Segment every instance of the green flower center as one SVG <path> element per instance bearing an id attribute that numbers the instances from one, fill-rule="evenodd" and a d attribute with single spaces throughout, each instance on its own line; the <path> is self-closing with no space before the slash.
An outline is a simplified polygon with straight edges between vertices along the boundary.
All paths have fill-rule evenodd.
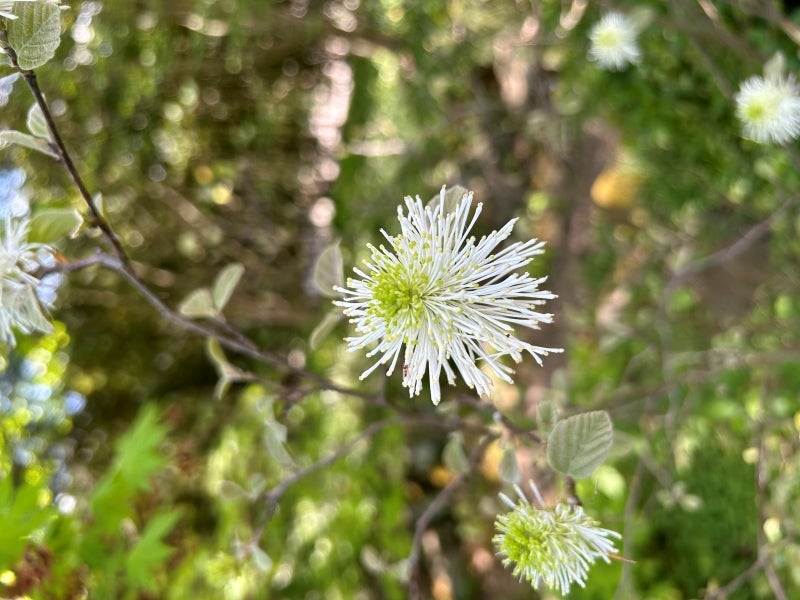
<path id="1" fill-rule="evenodd" d="M 497 536 L 495 542 L 501 551 L 505 553 L 508 558 L 518 564 L 524 566 L 539 564 L 548 565 L 552 559 L 547 542 L 548 538 L 556 532 L 553 522 L 535 510 L 526 508 L 522 510 L 509 513 L 505 517 L 503 536 Z"/>
<path id="2" fill-rule="evenodd" d="M 426 275 L 418 273 L 410 273 L 402 264 L 398 264 L 376 276 L 376 281 L 372 287 L 373 296 L 375 301 L 370 310 L 377 316 L 387 321 L 391 321 L 399 316 L 410 316 L 413 322 L 417 322 L 425 309 L 424 300 L 430 292 L 428 288 L 429 279 Z"/>
<path id="3" fill-rule="evenodd" d="M 751 102 L 744 107 L 744 115 L 746 120 L 754 122 L 760 121 L 768 117 L 775 112 L 775 108 L 774 103 L 766 99 L 758 99 L 760 100 Z"/>

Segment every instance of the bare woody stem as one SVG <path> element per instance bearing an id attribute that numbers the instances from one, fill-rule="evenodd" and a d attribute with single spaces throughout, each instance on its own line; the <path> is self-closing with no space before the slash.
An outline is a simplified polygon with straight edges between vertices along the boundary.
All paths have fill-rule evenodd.
<path id="1" fill-rule="evenodd" d="M 4 45 L 4 50 L 9 57 L 13 65 L 23 77 L 46 121 L 51 137 L 50 146 L 56 153 L 57 159 L 67 171 L 89 209 L 92 218 L 90 223 L 99 228 L 110 243 L 117 257 L 126 267 L 130 267 L 130 261 L 117 235 L 103 216 L 85 184 L 70 155 L 61 137 L 48 105 L 39 86 L 35 71 L 23 69 L 19 67 L 16 51 L 8 45 Z"/>

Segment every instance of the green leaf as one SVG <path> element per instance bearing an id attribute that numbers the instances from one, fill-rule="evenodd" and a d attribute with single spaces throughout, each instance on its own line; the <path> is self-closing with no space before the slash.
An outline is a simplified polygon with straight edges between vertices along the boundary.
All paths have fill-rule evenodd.
<path id="1" fill-rule="evenodd" d="M 786 60 L 784 55 L 782 52 L 778 51 L 768 60 L 764 64 L 763 71 L 765 79 L 779 79 L 785 77 L 786 67 Z"/>
<path id="2" fill-rule="evenodd" d="M 557 421 L 557 407 L 554 401 L 547 400 L 539 403 L 536 408 L 536 418 L 539 431 L 544 435 L 549 435 Z"/>
<path id="3" fill-rule="evenodd" d="M 470 192 L 459 184 L 445 190 L 444 205 L 444 209 L 443 213 L 447 214 L 455 211 L 464 196 Z M 428 207 L 433 208 L 440 202 L 440 194 L 437 194 L 429 200 L 427 204 Z"/>
<path id="4" fill-rule="evenodd" d="M 547 446 L 547 461 L 553 469 L 577 479 L 588 477 L 605 459 L 611 446 L 613 434 L 612 422 L 607 411 L 594 411 L 577 415 L 557 422 L 549 436 Z"/>
<path id="5" fill-rule="evenodd" d="M 250 556 L 255 567 L 262 573 L 268 573 L 272 568 L 273 562 L 267 553 L 257 546 L 253 546 L 250 551 Z"/>
<path id="6" fill-rule="evenodd" d="M 519 481 L 521 473 L 519 467 L 515 448 L 511 445 L 505 448 L 499 465 L 499 475 L 501 480 L 507 483 L 516 483 Z"/>
<path id="7" fill-rule="evenodd" d="M 318 349 L 321 343 L 332 331 L 342 318 L 341 314 L 332 311 L 327 313 L 320 323 L 315 328 L 312 332 L 309 339 L 309 345 L 312 350 Z"/>
<path id="8" fill-rule="evenodd" d="M 270 456 L 284 466 L 292 466 L 294 462 L 285 447 L 287 430 L 285 426 L 273 420 L 265 420 L 265 427 L 263 435 L 264 443 Z"/>
<path id="9" fill-rule="evenodd" d="M 26 123 L 30 132 L 35 136 L 50 141 L 50 131 L 42 111 L 38 104 L 34 103 L 28 111 Z"/>
<path id="10" fill-rule="evenodd" d="M 13 562 L 20 558 L 29 542 L 29 537 L 37 530 L 45 526 L 56 513 L 52 504 L 48 502 L 42 502 L 42 498 L 48 498 L 46 487 L 42 484 L 37 485 L 25 483 L 16 488 L 11 477 L 6 477 L 0 481 L 0 535 L 0 569 L 8 568 Z"/>
<path id="11" fill-rule="evenodd" d="M 294 463 L 285 446 L 287 438 L 287 428 L 283 425 L 275 420 L 273 408 L 273 402 L 272 398 L 268 397 L 264 399 L 263 413 L 265 416 L 263 420 L 264 427 L 263 434 L 263 441 L 270 456 L 282 465 L 291 467 Z"/>
<path id="12" fill-rule="evenodd" d="M 206 288 L 201 288 L 190 292 L 180 304 L 178 308 L 180 314 L 190 318 L 201 318 L 214 317 L 218 315 L 218 311 L 215 305 L 210 291 Z"/>
<path id="13" fill-rule="evenodd" d="M 217 310 L 217 312 L 221 312 L 229 300 L 235 288 L 245 271 L 244 266 L 238 263 L 233 263 L 222 270 L 216 278 L 213 290 L 213 303 Z"/>
<path id="14" fill-rule="evenodd" d="M 18 19 L 5 21 L 9 43 L 16 53 L 19 67 L 24 70 L 33 70 L 45 64 L 53 57 L 60 42 L 60 6 L 46 2 L 16 2 L 13 6 L 13 13 Z"/>
<path id="15" fill-rule="evenodd" d="M 442 458 L 444 465 L 449 469 L 454 472 L 461 474 L 468 473 L 470 466 L 464 447 L 463 438 L 460 434 L 456 433 L 450 436 L 448 441 L 444 448 Z"/>
<path id="16" fill-rule="evenodd" d="M 14 130 L 2 130 L 0 133 L 0 149 L 7 147 L 8 145 L 15 144 L 35 150 L 43 153 L 54 158 L 58 157 L 44 139 L 40 138 Z"/>
<path id="17" fill-rule="evenodd" d="M 76 209 L 62 208 L 64 209 L 48 209 L 38 212 L 31 218 L 29 240 L 38 243 L 51 244 L 73 236 L 78 230 L 84 221 Z"/>
<path id="18" fill-rule="evenodd" d="M 179 517 L 179 511 L 173 510 L 158 514 L 151 518 L 137 543 L 129 552 L 126 559 L 125 569 L 129 582 L 137 588 L 152 592 L 156 592 L 155 579 L 152 572 L 156 567 L 163 566 L 164 562 L 175 550 L 162 542 L 174 527 Z"/>
<path id="19" fill-rule="evenodd" d="M 226 393 L 232 382 L 246 380 L 246 374 L 242 372 L 239 368 L 229 362 L 221 346 L 218 341 L 212 338 L 208 338 L 206 346 L 207 353 L 215 368 L 219 376 L 219 378 L 214 391 L 213 398 L 217 400 L 221 399 Z"/>
<path id="20" fill-rule="evenodd" d="M 327 297 L 334 298 L 340 296 L 333 290 L 334 286 L 344 286 L 344 277 L 343 260 L 339 241 L 328 246 L 320 253 L 313 270 L 313 282 L 318 291 L 323 295 Z"/>

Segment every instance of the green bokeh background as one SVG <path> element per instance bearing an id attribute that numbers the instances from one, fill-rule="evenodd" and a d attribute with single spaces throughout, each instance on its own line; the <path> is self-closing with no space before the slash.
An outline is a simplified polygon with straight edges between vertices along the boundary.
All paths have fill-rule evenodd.
<path id="1" fill-rule="evenodd" d="M 739 84 L 780 51 L 790 73 L 800 66 L 792 34 L 800 19 L 775 2 L 570 2 L 542 1 L 256 0 L 105 1 L 70 3 L 57 56 L 37 73 L 78 169 L 96 193 L 143 280 L 171 307 L 236 261 L 247 271 L 225 312 L 227 321 L 299 370 L 276 368 L 227 352 L 227 360 L 252 376 L 214 399 L 217 374 L 203 341 L 164 319 L 115 273 L 93 267 L 68 275 L 54 312 L 55 334 L 28 338 L 0 354 L 0 582 L 9 596 L 29 574 L 31 598 L 407 598 L 404 568 L 418 517 L 453 475 L 442 458 L 454 414 L 475 425 L 491 425 L 492 415 L 457 400 L 467 389 L 447 390 L 439 411 L 424 396 L 408 400 L 397 375 L 357 381 L 367 360 L 346 352 L 344 321 L 313 349 L 308 338 L 332 306 L 313 286 L 312 267 L 325 246 L 340 239 L 347 272 L 364 257 L 366 242 L 380 243 L 380 228 L 396 233 L 396 210 L 404 195 L 434 196 L 443 184 L 470 188 L 485 207 L 476 229 L 485 233 L 517 217 L 515 236 L 546 239 L 548 253 L 530 267 L 560 297 L 548 305 L 557 322 L 530 336 L 535 344 L 565 348 L 539 368 L 529 360 L 518 366 L 515 386 L 498 385 L 493 402 L 516 423 L 534 423 L 537 403 L 557 401 L 561 415 L 606 409 L 615 423 L 615 442 L 605 466 L 577 487 L 588 513 L 625 536 L 620 553 L 635 561 L 596 565 L 575 599 L 771 598 L 800 588 L 800 438 L 800 303 L 797 145 L 760 146 L 741 138 L 732 100 Z M 421 559 L 423 597 L 445 599 L 554 597 L 515 581 L 495 557 L 490 543 L 501 484 L 492 451 L 431 522 Z M 586 59 L 588 29 L 608 9 L 648 11 L 649 25 L 640 36 L 641 64 L 621 72 L 605 72 Z M 64 172 L 48 157 L 10 146 L 0 154 L 0 168 L 15 171 L 34 210 L 84 206 Z M 250 542 L 264 520 L 264 494 L 294 471 L 329 456 L 382 418 L 409 418 L 379 429 L 341 458 L 288 488 L 257 544 Z M 546 469 L 544 448 L 516 438 L 523 479 L 534 477 L 550 502 L 564 497 L 563 482 Z M 3 126 L 22 129 L 32 98 L 19 80 L 0 112 Z M 58 245 L 67 261 L 87 257 L 104 241 L 90 228 Z M 364 398 L 323 389 L 304 370 L 366 394 Z M 772 225 L 757 237 L 746 234 L 769 217 Z M 465 436 L 466 452 L 479 446 L 478 436 Z"/>

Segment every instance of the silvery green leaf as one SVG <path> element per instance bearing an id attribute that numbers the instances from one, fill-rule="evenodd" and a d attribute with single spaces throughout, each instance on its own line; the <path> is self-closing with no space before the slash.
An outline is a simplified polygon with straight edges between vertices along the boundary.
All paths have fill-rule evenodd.
<path id="1" fill-rule="evenodd" d="M 782 52 L 778 51 L 765 63 L 763 68 L 764 78 L 768 80 L 773 79 L 781 79 L 784 77 L 786 70 L 786 62 L 784 54 Z"/>
<path id="2" fill-rule="evenodd" d="M 261 573 L 267 573 L 272 569 L 273 563 L 272 559 L 258 546 L 252 546 L 250 554 L 254 565 Z"/>
<path id="3" fill-rule="evenodd" d="M 31 149 L 38 151 L 55 158 L 56 155 L 49 146 L 46 140 L 14 130 L 4 130 L 0 132 L 0 149 L 12 144 L 16 144 Z"/>
<path id="4" fill-rule="evenodd" d="M 343 260 L 339 240 L 324 249 L 320 254 L 314 267 L 312 278 L 315 286 L 320 293 L 327 297 L 338 297 L 338 294 L 333 290 L 334 286 L 344 286 L 344 277 Z"/>
<path id="5" fill-rule="evenodd" d="M 285 447 L 287 430 L 286 427 L 271 418 L 264 419 L 265 426 L 263 436 L 264 443 L 270 456 L 282 465 L 291 466 L 294 462 L 288 453 Z"/>
<path id="6" fill-rule="evenodd" d="M 50 132 L 43 113 L 39 105 L 35 103 L 28 110 L 26 123 L 29 130 L 34 136 L 50 141 Z"/>
<path id="7" fill-rule="evenodd" d="M 309 345 L 312 350 L 316 350 L 324 339 L 329 335 L 342 318 L 341 314 L 330 310 L 312 332 L 309 339 Z"/>
<path id="8" fill-rule="evenodd" d="M 445 466 L 452 471 L 458 473 L 462 474 L 469 471 L 469 462 L 464 448 L 462 435 L 457 434 L 451 434 L 444 449 L 442 458 Z"/>
<path id="9" fill-rule="evenodd" d="M 499 466 L 499 476 L 502 481 L 513 484 L 518 482 L 521 476 L 515 449 L 512 445 L 510 445 L 504 449 Z"/>
<path id="10" fill-rule="evenodd" d="M 444 199 L 444 214 L 454 212 L 464 196 L 470 192 L 467 189 L 460 185 L 456 185 L 445 190 Z M 427 203 L 427 207 L 434 208 L 440 201 L 441 194 L 439 193 L 432 197 Z"/>
<path id="11" fill-rule="evenodd" d="M 18 18 L 6 21 L 6 26 L 8 41 L 16 53 L 18 66 L 24 70 L 33 70 L 45 64 L 53 57 L 60 42 L 60 6 L 46 2 L 16 2 L 13 6 L 13 14 Z"/>
<path id="12" fill-rule="evenodd" d="M 218 312 L 221 312 L 229 300 L 235 288 L 245 271 L 244 266 L 239 263 L 234 263 L 224 268 L 216 278 L 213 290 L 213 302 Z"/>
<path id="13" fill-rule="evenodd" d="M 37 212 L 30 220 L 29 240 L 38 243 L 51 244 L 72 237 L 80 228 L 84 220 L 77 210 L 68 208 L 48 209 Z"/>
<path id="14" fill-rule="evenodd" d="M 206 318 L 218 316 L 218 312 L 213 302 L 210 291 L 206 288 L 201 288 L 190 292 L 180 304 L 178 308 L 181 315 L 192 318 Z"/>
<path id="15" fill-rule="evenodd" d="M 539 432 L 545 435 L 549 435 L 556 423 L 558 416 L 556 403 L 550 400 L 546 400 L 539 403 L 536 408 L 536 419 Z"/>
<path id="16" fill-rule="evenodd" d="M 557 422 L 549 436 L 547 443 L 547 461 L 553 469 L 577 479 L 586 478 L 605 460 L 611 446 L 613 434 L 612 422 L 607 411 L 594 411 L 573 416 Z"/>

